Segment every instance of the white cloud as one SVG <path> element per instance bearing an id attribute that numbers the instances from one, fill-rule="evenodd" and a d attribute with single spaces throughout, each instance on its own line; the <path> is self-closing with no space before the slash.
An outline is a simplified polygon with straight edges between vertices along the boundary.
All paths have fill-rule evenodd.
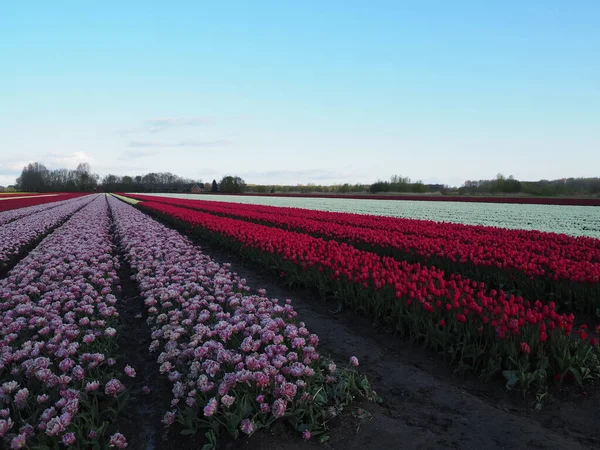
<path id="1" fill-rule="evenodd" d="M 194 117 L 192 118 L 154 118 L 143 121 L 141 126 L 134 128 L 123 129 L 117 130 L 117 134 L 125 137 L 133 134 L 154 133 L 166 131 L 174 128 L 189 127 L 195 127 L 207 125 L 215 123 L 214 119 L 206 117 Z"/>
<path id="2" fill-rule="evenodd" d="M 0 186 L 4 186 L 4 187 L 15 184 L 17 176 L 5 175 L 0 175 Z"/>
<path id="3" fill-rule="evenodd" d="M 225 146 L 233 144 L 233 142 L 228 140 L 221 139 L 219 140 L 206 141 L 186 140 L 173 143 L 168 143 L 156 141 L 132 141 L 128 143 L 128 147 L 139 148 L 169 148 L 192 147 L 214 147 Z"/>
<path id="4" fill-rule="evenodd" d="M 144 121 L 144 125 L 147 130 L 151 132 L 158 132 L 177 127 L 192 127 L 210 124 L 214 122 L 212 119 L 206 118 L 157 118 Z"/>
<path id="5" fill-rule="evenodd" d="M 160 150 L 154 150 L 150 149 L 146 150 L 142 148 L 138 150 L 134 149 L 130 150 L 119 155 L 119 160 L 132 160 L 144 158 L 153 156 L 160 155 Z"/>
<path id="6" fill-rule="evenodd" d="M 18 162 L 13 162 L 8 165 L 8 169 L 14 171 L 20 171 L 24 168 L 23 167 L 30 163 L 30 161 L 16 161 Z"/>
<path id="7" fill-rule="evenodd" d="M 44 163 L 49 165 L 52 168 L 61 168 L 74 169 L 81 163 L 88 163 L 93 164 L 94 158 L 86 152 L 80 151 L 67 153 L 59 153 L 55 152 L 44 155 L 43 159 Z"/>
<path id="8" fill-rule="evenodd" d="M 321 168 L 313 169 L 281 170 L 253 171 L 240 172 L 240 176 L 248 182 L 276 184 L 304 184 L 313 183 L 317 184 L 326 183 L 355 183 L 362 177 L 366 176 L 366 174 L 358 171 L 345 171 L 343 172 L 331 169 Z"/>

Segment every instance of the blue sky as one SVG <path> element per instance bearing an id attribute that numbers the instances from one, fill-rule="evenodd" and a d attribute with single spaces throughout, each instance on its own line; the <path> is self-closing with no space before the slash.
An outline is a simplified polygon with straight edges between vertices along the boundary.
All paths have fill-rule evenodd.
<path id="1" fill-rule="evenodd" d="M 167 171 L 208 181 L 228 173 L 239 174 L 249 183 L 305 183 L 372 182 L 396 173 L 429 182 L 460 184 L 467 179 L 492 178 L 499 172 L 530 180 L 568 176 L 600 176 L 600 1 L 304 1 L 185 2 L 119 1 L 88 2 L 34 1 L 4 2 L 0 8 L 0 185 L 12 183 L 25 163 L 38 159 L 50 167 L 74 167 L 81 161 L 89 162 L 96 173 L 138 174 L 154 171 Z"/>

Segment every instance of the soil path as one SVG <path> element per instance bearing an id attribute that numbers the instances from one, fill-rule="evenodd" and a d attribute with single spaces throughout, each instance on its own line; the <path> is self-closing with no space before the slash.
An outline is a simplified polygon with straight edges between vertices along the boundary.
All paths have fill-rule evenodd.
<path id="1" fill-rule="evenodd" d="M 168 410 L 171 397 L 171 385 L 165 376 L 159 373 L 156 353 L 150 353 L 151 331 L 145 322 L 148 316 L 143 297 L 140 294 L 137 283 L 131 279 L 132 272 L 121 251 L 120 242 L 116 234 L 114 219 L 109 207 L 112 226 L 111 229 L 116 252 L 119 258 L 120 267 L 118 273 L 120 280 L 121 290 L 117 295 L 117 308 L 120 316 L 121 328 L 119 332 L 118 351 L 123 358 L 118 363 L 119 369 L 123 372 L 125 365 L 129 363 L 136 371 L 136 377 L 123 380 L 130 395 L 124 414 L 118 424 L 113 425 L 113 432 L 119 431 L 125 435 L 128 440 L 128 448 L 135 450 L 161 450 L 173 447 L 164 442 L 165 429 L 161 421 L 164 414 Z M 148 393 L 144 393 L 144 387 L 151 389 Z"/>
<path id="2" fill-rule="evenodd" d="M 303 321 L 311 331 L 319 335 L 321 353 L 330 353 L 336 360 L 345 361 L 354 354 L 361 361 L 361 371 L 369 376 L 376 390 L 384 399 L 384 405 L 367 404 L 363 405 L 374 417 L 370 420 L 359 422 L 350 416 L 341 421 L 326 446 L 335 449 L 504 449 L 565 449 L 600 448 L 600 418 L 596 413 L 600 407 L 600 398 L 598 394 L 587 397 L 581 393 L 575 398 L 560 403 L 560 407 L 551 403 L 538 413 L 532 411 L 532 407 L 517 397 L 506 392 L 501 383 L 483 383 L 478 380 L 455 376 L 438 357 L 403 340 L 374 329 L 370 321 L 349 311 L 332 314 L 335 305 L 325 305 L 308 292 L 286 288 L 270 273 L 247 265 L 234 254 L 217 248 L 209 243 L 196 240 L 197 244 L 218 263 L 230 262 L 232 271 L 247 279 L 249 285 L 255 289 L 266 288 L 268 296 L 283 299 L 290 298 Z M 282 429 L 269 433 L 259 434 L 242 443 L 236 442 L 232 448 L 270 450 L 315 448 L 315 444 L 300 441 Z"/>

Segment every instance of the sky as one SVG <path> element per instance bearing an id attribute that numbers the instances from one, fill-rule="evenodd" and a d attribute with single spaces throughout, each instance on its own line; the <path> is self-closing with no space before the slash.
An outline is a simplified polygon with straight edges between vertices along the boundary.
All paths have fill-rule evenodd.
<path id="1" fill-rule="evenodd" d="M 165 171 L 208 182 L 228 174 L 240 175 L 248 183 L 283 184 L 370 183 L 396 174 L 433 183 L 460 185 L 465 180 L 494 178 L 498 172 L 524 180 L 600 175 L 600 0 L 379 1 L 149 1 L 25 1 L 1 3 L 0 10 L 0 185 L 12 184 L 26 162 L 40 161 L 50 168 L 75 168 L 79 162 L 88 162 L 95 173 L 125 175 Z"/>

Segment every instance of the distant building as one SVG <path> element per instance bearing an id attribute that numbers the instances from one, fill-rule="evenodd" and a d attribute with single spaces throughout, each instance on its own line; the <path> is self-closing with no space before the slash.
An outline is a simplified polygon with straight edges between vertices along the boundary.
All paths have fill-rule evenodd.
<path id="1" fill-rule="evenodd" d="M 191 192 L 195 194 L 198 194 L 203 192 L 203 188 L 197 184 L 196 184 L 191 188 Z"/>

